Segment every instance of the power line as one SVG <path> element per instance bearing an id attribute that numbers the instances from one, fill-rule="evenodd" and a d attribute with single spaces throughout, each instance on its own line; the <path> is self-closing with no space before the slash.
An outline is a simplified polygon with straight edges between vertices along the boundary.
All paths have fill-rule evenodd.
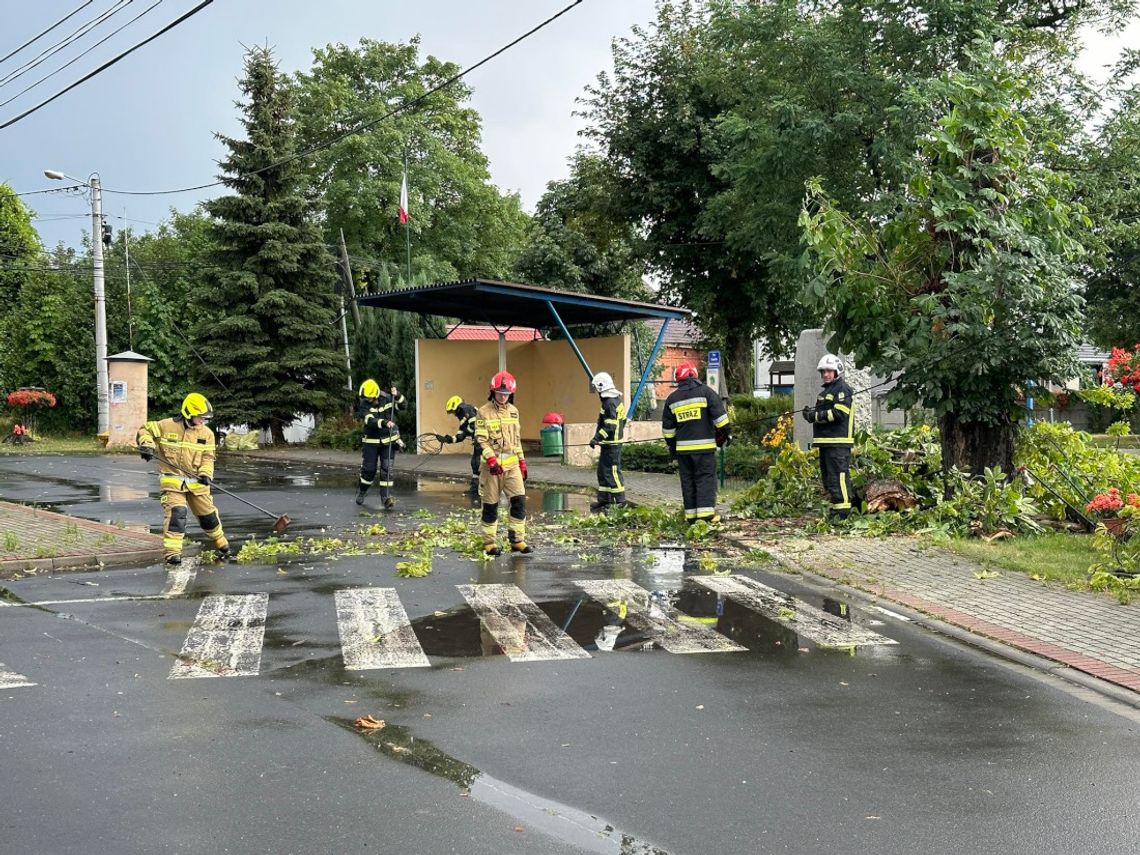
<path id="1" fill-rule="evenodd" d="M 31 115 L 60 97 L 118 62 L 130 54 L 169 31 L 213 3 L 215 0 L 202 0 L 204 1 L 151 36 L 123 52 L 49 98 L 0 125 L 0 130 L 4 129 Z"/>
<path id="2" fill-rule="evenodd" d="M 5 106 L 64 70 L 110 39 L 161 4 L 165 0 L 155 0 L 155 2 L 121 26 L 77 55 L 66 63 L 28 86 L 15 95 L 0 103 L 0 107 Z"/>
<path id="3" fill-rule="evenodd" d="M 50 26 L 3 57 L 0 57 L 0 63 L 3 63 L 23 50 L 27 47 L 34 43 L 86 7 L 91 4 L 95 0 L 87 0 L 84 3 Z"/>
<path id="4" fill-rule="evenodd" d="M 456 82 L 541 30 L 584 1 L 575 0 L 570 4 L 502 47 L 420 95 L 404 103 L 376 119 L 363 123 L 355 128 L 341 133 L 328 140 L 250 173 L 254 175 L 274 169 L 329 147 L 346 138 L 368 129 L 417 105 L 432 95 Z M 224 181 L 218 180 L 208 183 L 175 189 L 154 191 L 128 191 L 102 188 L 104 193 L 141 196 L 168 195 L 201 190 L 223 185 Z M 24 116 L 20 116 L 0 126 L 1 130 Z"/>
<path id="5" fill-rule="evenodd" d="M 85 23 L 63 39 L 47 48 L 34 58 L 6 75 L 0 81 L 0 86 L 5 85 L 21 76 L 80 39 L 92 30 L 121 10 L 134 0 L 116 0 L 115 4 L 95 18 Z"/>

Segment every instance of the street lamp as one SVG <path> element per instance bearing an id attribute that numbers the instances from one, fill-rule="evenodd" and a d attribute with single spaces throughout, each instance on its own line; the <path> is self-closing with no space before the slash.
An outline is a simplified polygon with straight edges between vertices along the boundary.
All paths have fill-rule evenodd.
<path id="1" fill-rule="evenodd" d="M 70 179 L 88 185 L 91 191 L 92 219 L 93 286 L 94 291 L 98 424 L 98 433 L 104 434 L 109 432 L 109 387 L 107 357 L 107 333 L 105 307 L 103 245 L 103 235 L 101 205 L 101 187 L 99 174 L 93 173 L 87 182 L 57 170 L 44 170 L 44 175 L 51 180 Z"/>

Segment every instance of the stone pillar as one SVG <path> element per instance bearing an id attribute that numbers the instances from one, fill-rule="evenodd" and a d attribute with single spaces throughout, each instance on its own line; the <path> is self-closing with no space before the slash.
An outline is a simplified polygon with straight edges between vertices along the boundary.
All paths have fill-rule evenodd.
<path id="1" fill-rule="evenodd" d="M 107 357 L 109 390 L 109 433 L 107 447 L 134 445 L 137 429 L 148 420 L 148 364 L 152 359 L 131 351 L 127 351 Z"/>

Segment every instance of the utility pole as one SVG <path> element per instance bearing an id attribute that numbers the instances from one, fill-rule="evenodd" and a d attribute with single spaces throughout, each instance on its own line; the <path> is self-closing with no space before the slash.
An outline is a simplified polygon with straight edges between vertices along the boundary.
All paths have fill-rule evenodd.
<path id="1" fill-rule="evenodd" d="M 105 305 L 103 244 L 103 229 L 101 203 L 101 185 L 98 173 L 92 173 L 86 183 L 90 190 L 92 210 L 92 248 L 95 325 L 96 371 L 98 418 L 98 434 L 109 434 L 109 387 L 107 357 L 107 335 Z M 82 180 L 58 170 L 44 170 L 45 177 L 54 180 L 70 179 L 83 184 Z"/>
<path id="2" fill-rule="evenodd" d="M 105 307 L 103 240 L 101 201 L 101 186 L 98 174 L 92 174 L 90 178 L 92 213 L 93 286 L 94 290 L 96 363 L 98 419 L 98 434 L 109 433 L 109 387 L 107 357 L 107 333 Z"/>

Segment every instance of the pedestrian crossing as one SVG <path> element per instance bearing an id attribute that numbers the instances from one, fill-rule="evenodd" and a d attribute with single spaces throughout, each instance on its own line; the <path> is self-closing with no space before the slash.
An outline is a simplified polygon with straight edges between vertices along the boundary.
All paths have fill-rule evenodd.
<path id="1" fill-rule="evenodd" d="M 726 600 L 771 620 L 820 646 L 846 648 L 893 644 L 897 642 L 743 575 L 693 577 L 685 581 L 714 596 L 717 616 L 698 617 L 680 612 L 666 592 L 649 590 L 628 579 L 592 579 L 572 582 L 579 598 L 561 627 L 516 584 L 464 584 L 455 586 L 478 622 L 483 654 L 502 653 L 512 664 L 589 659 L 599 651 L 610 651 L 622 634 L 642 647 L 658 647 L 672 654 L 735 653 L 749 649 L 716 630 Z M 258 676 L 267 623 L 272 620 L 269 593 L 214 595 L 204 597 L 167 678 L 171 680 Z M 395 588 L 362 587 L 334 590 L 335 617 L 344 669 L 352 671 L 431 667 L 432 663 Z M 598 641 L 585 647 L 566 632 L 583 603 L 593 601 L 604 617 L 608 644 Z M 139 596 L 138 600 L 173 599 L 183 594 L 194 577 L 194 567 L 171 573 L 161 596 Z M 0 689 L 36 686 L 34 680 L 0 664 Z"/>

